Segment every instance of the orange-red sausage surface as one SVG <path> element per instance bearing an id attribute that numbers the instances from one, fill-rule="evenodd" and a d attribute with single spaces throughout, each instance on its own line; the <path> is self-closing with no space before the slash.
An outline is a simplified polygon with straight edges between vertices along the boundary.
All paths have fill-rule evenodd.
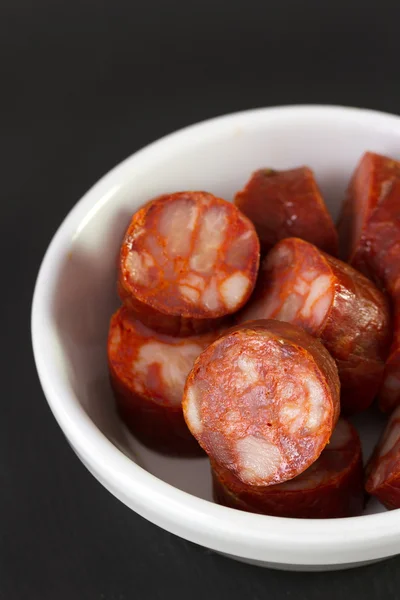
<path id="1" fill-rule="evenodd" d="M 154 329 L 173 335 L 185 335 L 201 332 L 217 326 L 216 319 L 232 314 L 242 307 L 249 297 L 254 287 L 259 265 L 259 241 L 253 225 L 233 204 L 205 192 L 180 192 L 159 197 L 142 207 L 133 217 L 124 238 L 120 252 L 118 289 L 121 299 L 143 322 Z"/>
<path id="2" fill-rule="evenodd" d="M 279 242 L 264 260 L 255 292 L 251 300 L 239 316 L 240 323 L 253 319 L 272 318 L 289 322 L 304 328 L 308 333 L 321 339 L 337 363 L 341 384 L 341 404 L 343 412 L 352 413 L 363 410 L 369 406 L 377 393 L 382 381 L 385 361 L 389 350 L 391 335 L 389 308 L 385 297 L 372 282 L 348 265 L 324 253 L 308 242 L 293 237 Z"/>
<path id="3" fill-rule="evenodd" d="M 367 472 L 366 489 L 368 493 L 375 496 L 389 509 L 400 508 L 400 406 L 391 415 L 385 430 L 380 441 L 373 454 L 367 466 Z"/>
<path id="4" fill-rule="evenodd" d="M 244 484 L 227 470 L 220 467 L 216 463 L 212 463 L 213 488 L 215 501 L 226 506 L 250 512 L 275 516 L 298 518 L 335 518 L 356 516 L 362 512 L 364 504 L 364 492 L 361 444 L 355 428 L 346 420 L 340 419 L 332 435 L 330 442 L 317 460 L 305 471 L 294 479 L 281 484 L 263 487 L 256 487 Z"/>
<path id="5" fill-rule="evenodd" d="M 260 239 L 261 249 L 264 254 L 270 250 L 278 241 L 287 237 L 297 237 L 307 240 L 328 253 L 336 256 L 338 251 L 338 236 L 331 217 L 326 207 L 312 171 L 307 166 L 280 172 L 270 169 L 262 169 L 255 172 L 242 191 L 238 192 L 235 198 L 235 203 L 240 209 L 254 224 Z"/>
<path id="6" fill-rule="evenodd" d="M 383 412 L 390 412 L 395 408 L 400 405 L 400 299 L 398 298 L 395 302 L 394 325 L 394 335 L 389 356 L 386 362 L 383 382 L 379 394 L 379 406 Z"/>
<path id="7" fill-rule="evenodd" d="M 340 219 L 339 230 L 343 256 L 355 267 L 386 289 L 391 298 L 394 311 L 394 338 L 386 366 L 382 387 L 379 394 L 379 403 L 382 410 L 388 413 L 400 403 L 400 240 L 400 162 L 385 156 L 367 152 L 362 158 L 352 177 Z"/>
<path id="8" fill-rule="evenodd" d="M 317 459 L 329 440 L 339 415 L 339 382 L 336 365 L 323 345 L 301 329 L 287 323 L 272 320 L 253 322 L 233 329 L 217 340 L 198 357 L 187 379 L 183 402 L 184 416 L 190 430 L 210 457 L 219 465 L 229 470 L 242 482 L 255 486 L 262 486 L 283 482 L 301 473 Z"/>
<path id="9" fill-rule="evenodd" d="M 216 337 L 218 333 L 213 333 L 190 337 L 176 338 L 154 332 L 135 319 L 124 306 L 116 312 L 111 319 L 108 342 L 108 356 L 110 376 L 119 414 L 132 432 L 144 443 L 156 449 L 172 453 L 199 453 L 200 449 L 196 441 L 190 433 L 183 418 L 181 403 L 185 380 L 197 357 Z"/>
<path id="10" fill-rule="evenodd" d="M 400 162 L 378 154 L 367 152 L 362 157 L 351 179 L 346 198 L 343 205 L 338 227 L 341 253 L 341 257 L 358 270 L 368 275 L 371 274 L 370 259 L 370 247 L 367 240 L 368 234 L 369 222 L 375 210 L 390 189 L 394 180 L 400 177 Z"/>
<path id="11" fill-rule="evenodd" d="M 359 262 L 364 271 L 387 291 L 391 299 L 394 312 L 394 335 L 391 350 L 386 365 L 383 383 L 379 395 L 379 405 L 385 412 L 393 410 L 400 402 L 400 163 L 396 163 L 399 167 L 399 178 L 394 180 L 386 181 L 385 193 L 376 205 L 365 228 L 363 237 L 364 251 Z M 361 257 L 360 250 L 356 256 Z"/>

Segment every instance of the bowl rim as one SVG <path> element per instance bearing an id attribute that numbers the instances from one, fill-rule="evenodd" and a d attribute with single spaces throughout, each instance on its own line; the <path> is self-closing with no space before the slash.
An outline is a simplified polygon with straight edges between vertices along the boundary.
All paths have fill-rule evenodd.
<path id="1" fill-rule="evenodd" d="M 163 137 L 131 155 L 107 173 L 81 198 L 64 219 L 53 237 L 44 256 L 36 281 L 32 304 L 31 325 L 33 352 L 40 381 L 49 405 L 57 421 L 72 446 L 84 463 L 106 488 L 141 515 L 167 530 L 191 541 L 221 552 L 253 560 L 265 560 L 278 563 L 328 565 L 370 560 L 393 555 L 400 551 L 400 510 L 340 519 L 305 520 L 251 514 L 220 506 L 204 499 L 193 496 L 159 479 L 131 460 L 110 441 L 91 420 L 71 390 L 66 388 L 53 360 L 50 331 L 54 326 L 51 318 L 53 298 L 58 270 L 69 251 L 71 242 L 95 212 L 117 192 L 133 167 L 140 169 L 175 149 L 180 151 L 195 140 L 217 137 L 228 130 L 255 126 L 263 120 L 339 119 L 343 122 L 357 121 L 372 128 L 398 130 L 400 136 L 400 117 L 379 111 L 339 106 L 310 104 L 261 108 L 224 115 L 189 126 Z"/>

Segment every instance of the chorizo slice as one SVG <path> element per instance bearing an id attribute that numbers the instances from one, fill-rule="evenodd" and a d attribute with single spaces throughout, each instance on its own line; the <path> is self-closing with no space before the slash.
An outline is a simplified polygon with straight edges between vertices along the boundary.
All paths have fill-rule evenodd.
<path id="1" fill-rule="evenodd" d="M 307 240 L 328 253 L 336 256 L 338 252 L 338 236 L 333 222 L 322 197 L 312 170 L 307 167 L 301 167 L 295 169 L 280 171 L 269 169 L 262 169 L 254 172 L 244 189 L 236 194 L 235 203 L 239 208 L 254 224 L 260 239 L 262 254 L 266 253 L 279 241 L 287 237 L 297 237 Z"/>
<path id="2" fill-rule="evenodd" d="M 371 403 L 377 393 L 382 381 L 385 362 L 389 349 L 391 337 L 389 307 L 385 297 L 370 280 L 348 265 L 324 253 L 313 245 L 296 237 L 280 241 L 264 260 L 255 292 L 251 300 L 238 317 L 239 322 L 256 319 L 271 318 L 292 323 L 303 328 L 310 334 L 319 338 L 335 360 L 338 367 L 341 384 L 341 404 L 343 412 L 354 413 L 366 409 Z"/>
<path id="3" fill-rule="evenodd" d="M 386 290 L 391 300 L 394 311 L 394 335 L 389 357 L 386 364 L 382 387 L 379 393 L 379 406 L 385 412 L 389 412 L 400 404 L 400 177 L 386 184 L 386 195 L 380 199 L 365 229 L 363 241 L 368 251 L 363 253 L 364 271 L 382 287 Z"/>
<path id="4" fill-rule="evenodd" d="M 338 225 L 340 251 L 341 258 L 349 263 L 355 268 L 368 276 L 372 275 L 369 263 L 369 255 L 370 249 L 366 237 L 370 219 L 379 203 L 386 195 L 394 180 L 400 177 L 400 162 L 385 156 L 370 152 L 366 152 L 362 157 L 352 176 L 343 205 Z"/>
<path id="5" fill-rule="evenodd" d="M 388 509 L 400 508 L 400 406 L 395 409 L 390 417 L 384 432 L 371 458 L 368 463 L 366 471 L 366 491 L 370 494 L 377 497 Z"/>
<path id="6" fill-rule="evenodd" d="M 400 290 L 400 170 L 399 178 L 387 183 L 386 188 L 386 195 L 381 198 L 369 220 L 368 225 L 364 228 L 363 241 L 366 248 L 363 255 L 363 262 L 360 266 L 366 274 L 372 278 L 394 298 Z"/>
<path id="7" fill-rule="evenodd" d="M 297 518 L 336 518 L 360 515 L 364 506 L 364 477 L 360 439 L 354 427 L 346 420 L 340 418 L 329 442 L 315 463 L 301 474 L 289 481 L 276 485 L 256 487 L 243 483 L 229 471 L 212 462 L 212 473 L 214 500 L 222 505 L 250 512 L 275 516 Z"/>
<path id="8" fill-rule="evenodd" d="M 222 318 L 235 312 L 242 307 L 249 297 L 255 285 L 259 263 L 259 241 L 253 225 L 233 204 L 204 192 L 181 192 L 162 196 L 148 203 L 134 215 L 125 235 L 120 252 L 118 289 L 122 301 L 129 308 L 148 326 L 170 335 L 187 335 L 204 331 L 217 326 L 216 319 Z"/>
<path id="9" fill-rule="evenodd" d="M 181 403 L 185 380 L 197 356 L 215 339 L 217 332 L 181 338 L 175 338 L 152 331 L 132 316 L 128 309 L 122 307 L 111 318 L 108 341 L 108 358 L 110 378 L 118 411 L 122 419 L 135 436 L 147 445 L 155 449 L 173 454 L 177 453 L 198 454 L 202 451 L 186 426 L 183 416 Z"/>
<path id="10" fill-rule="evenodd" d="M 384 412 L 392 412 L 396 407 L 400 405 L 400 298 L 396 303 L 395 307 L 394 324 L 394 335 L 389 356 L 386 362 L 383 381 L 378 397 L 379 405 L 380 409 Z"/>
<path id="11" fill-rule="evenodd" d="M 252 322 L 232 329 L 209 346 L 197 359 L 187 379 L 183 400 L 184 417 L 189 428 L 200 444 L 213 461 L 232 472 L 243 483 L 262 487 L 291 479 L 305 470 L 316 460 L 329 440 L 339 414 L 339 382 L 335 363 L 322 344 L 302 330 L 289 324 L 271 320 Z"/>

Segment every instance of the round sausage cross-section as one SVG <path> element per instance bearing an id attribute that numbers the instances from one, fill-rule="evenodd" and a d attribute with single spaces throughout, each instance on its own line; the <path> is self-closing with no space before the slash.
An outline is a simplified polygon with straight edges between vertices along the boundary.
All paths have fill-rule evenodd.
<path id="1" fill-rule="evenodd" d="M 216 463 L 212 463 L 213 488 L 215 501 L 223 505 L 245 511 L 275 516 L 297 518 L 335 518 L 355 516 L 362 512 L 364 504 L 363 470 L 361 445 L 357 432 L 353 426 L 344 419 L 340 418 L 329 442 L 317 460 L 303 473 L 291 480 L 277 485 L 256 487 L 243 483 L 226 469 L 219 467 Z"/>
<path id="2" fill-rule="evenodd" d="M 339 414 L 339 382 L 335 363 L 321 343 L 299 328 L 277 321 L 256 321 L 231 330 L 216 341 L 199 356 L 186 382 L 183 403 L 184 416 L 190 430 L 210 457 L 219 465 L 229 470 L 244 483 L 257 486 L 274 484 L 296 477 L 316 460 L 329 440 Z"/>
<path id="3" fill-rule="evenodd" d="M 367 470 L 366 489 L 368 493 L 377 497 L 387 508 L 391 509 L 400 508 L 400 406 L 395 409 L 390 417 L 384 432 L 367 466 Z"/>
<path id="4" fill-rule="evenodd" d="M 337 363 L 341 385 L 341 403 L 344 412 L 355 413 L 368 407 L 377 393 L 383 378 L 384 367 L 391 340 L 390 313 L 386 298 L 371 281 L 348 265 L 324 253 L 313 245 L 296 237 L 280 241 L 267 256 L 262 266 L 256 290 L 251 300 L 238 317 L 239 322 L 256 319 L 271 318 L 289 322 L 303 328 L 309 333 L 321 340 Z"/>
<path id="5" fill-rule="evenodd" d="M 306 240 L 332 255 L 337 255 L 338 249 L 338 236 L 333 222 L 322 197 L 313 173 L 307 166 L 283 171 L 278 171 L 270 169 L 260 169 L 254 173 L 242 191 L 238 192 L 235 198 L 235 203 L 254 224 L 260 239 L 262 252 L 266 254 L 279 240 L 289 237 L 298 237 Z"/>
<path id="6" fill-rule="evenodd" d="M 159 197 L 142 207 L 133 217 L 124 238 L 120 252 L 118 289 L 120 296 L 125 305 L 132 309 L 143 322 L 153 328 L 170 334 L 183 335 L 208 330 L 212 325 L 212 320 L 234 313 L 244 305 L 253 290 L 259 266 L 259 241 L 253 225 L 233 204 L 204 192 L 181 192 Z"/>
<path id="7" fill-rule="evenodd" d="M 199 453 L 200 449 L 196 441 L 190 433 L 184 421 L 181 404 L 185 380 L 197 356 L 216 338 L 217 332 L 181 338 L 176 338 L 158 333 L 149 329 L 133 317 L 125 306 L 116 312 L 111 319 L 108 342 L 108 357 L 110 377 L 118 411 L 128 428 L 145 444 L 156 449 L 171 453 Z"/>

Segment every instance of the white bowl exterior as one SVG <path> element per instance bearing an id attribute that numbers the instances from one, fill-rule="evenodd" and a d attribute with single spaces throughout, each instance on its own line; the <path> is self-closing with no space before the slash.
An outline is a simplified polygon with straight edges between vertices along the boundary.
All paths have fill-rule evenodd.
<path id="1" fill-rule="evenodd" d="M 32 338 L 38 373 L 48 402 L 59 424 L 75 451 L 94 476 L 112 493 L 129 507 L 156 524 L 182 537 L 215 550 L 251 561 L 300 566 L 342 565 L 381 558 L 400 552 L 400 510 L 337 520 L 297 520 L 250 514 L 219 506 L 178 489 L 152 475 L 139 465 L 128 436 L 105 402 L 94 403 L 92 398 L 107 393 L 105 344 L 109 317 L 116 304 L 114 285 L 117 250 L 130 215 L 146 200 L 158 194 L 186 189 L 205 189 L 229 200 L 243 186 L 252 171 L 260 167 L 288 168 L 305 164 L 314 169 L 331 211 L 337 214 L 350 174 L 364 151 L 369 150 L 400 158 L 400 118 L 371 111 L 338 107 L 297 106 L 255 110 L 223 117 L 193 126 L 166 137 L 132 156 L 109 173 L 87 193 L 66 218 L 51 242 L 39 272 L 32 309 Z"/>

